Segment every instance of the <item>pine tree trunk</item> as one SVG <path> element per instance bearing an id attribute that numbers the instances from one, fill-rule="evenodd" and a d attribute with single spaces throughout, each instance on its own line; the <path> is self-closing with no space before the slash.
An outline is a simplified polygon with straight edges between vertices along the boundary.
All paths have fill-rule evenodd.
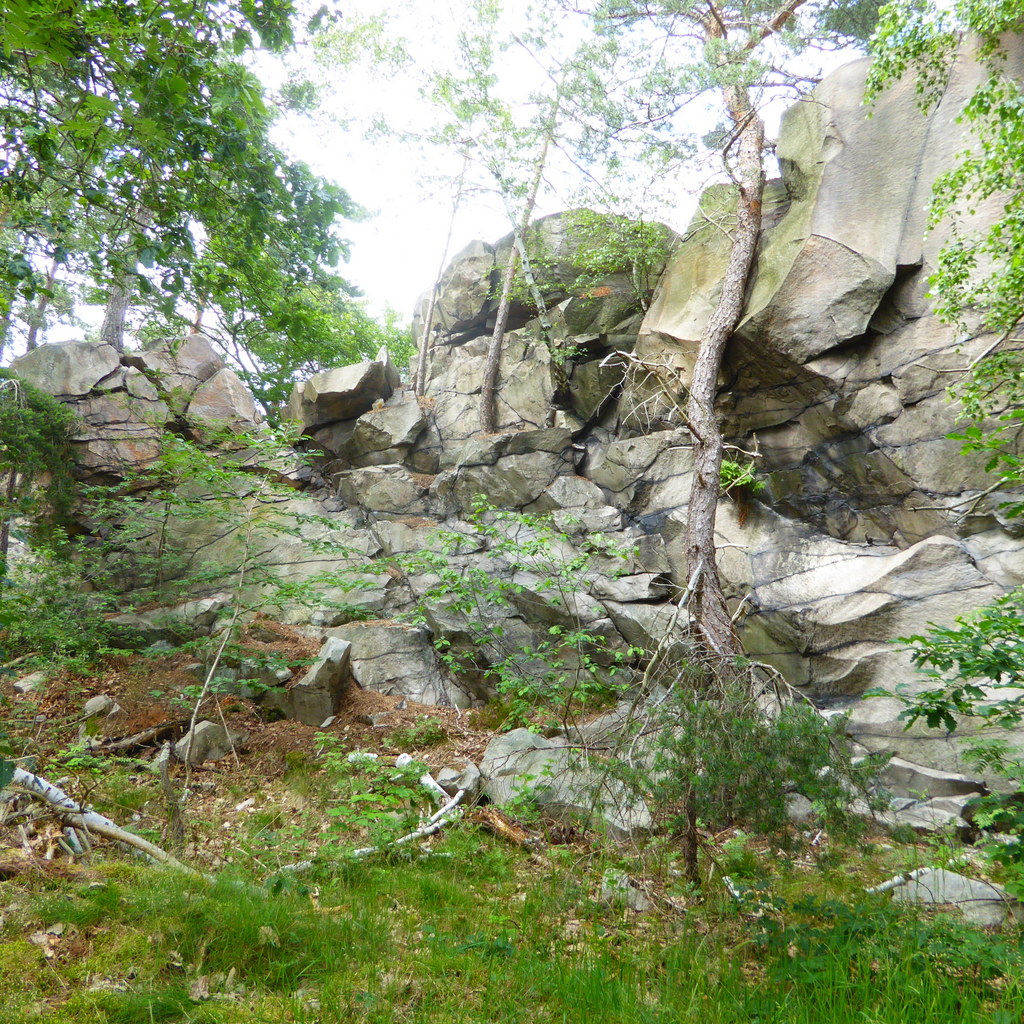
<path id="1" fill-rule="evenodd" d="M 124 330 L 126 317 L 135 288 L 134 270 L 136 261 L 132 258 L 125 272 L 121 274 L 111 287 L 103 321 L 100 331 L 100 343 L 111 345 L 119 353 L 124 351 Z M 142 206 L 133 216 L 134 227 L 140 231 L 149 225 L 154 217 L 151 211 Z M 129 245 L 135 244 L 130 240 Z"/>
<path id="2" fill-rule="evenodd" d="M 111 287 L 100 332 L 100 343 L 110 345 L 119 353 L 124 352 L 124 331 L 125 321 L 133 289 L 128 283 L 128 275 L 123 275 L 121 279 Z"/>
<path id="3" fill-rule="evenodd" d="M 490 343 L 488 349 L 481 391 L 481 428 L 484 433 L 494 433 L 497 428 L 496 392 L 502 346 L 510 312 L 512 286 L 514 282 L 518 251 L 514 243 L 510 249 L 508 261 L 503 276 L 498 309 Z"/>
<path id="4" fill-rule="evenodd" d="M 552 106 L 550 125 L 534 168 L 535 174 L 519 223 L 518 230 L 514 230 L 514 238 L 503 279 L 495 325 L 488 349 L 481 392 L 481 428 L 486 433 L 494 433 L 497 428 L 496 389 L 500 365 L 501 351 L 511 303 L 511 291 L 514 283 L 518 249 L 516 240 L 525 238 L 542 180 L 554 128 L 554 122 L 558 107 L 557 97 Z"/>
<path id="5" fill-rule="evenodd" d="M 32 351 L 37 347 L 39 332 L 43 325 L 45 313 L 51 299 L 58 266 L 55 259 L 48 269 L 45 286 L 40 295 L 36 305 L 34 317 L 29 329 L 26 341 L 26 351 Z"/>
<path id="6" fill-rule="evenodd" d="M 700 645 L 719 667 L 727 667 L 742 650 L 731 621 L 717 567 L 715 541 L 715 521 L 719 495 L 723 440 L 715 409 L 718 377 L 725 348 L 741 317 L 747 283 L 752 268 L 761 226 L 761 210 L 765 180 L 763 161 L 764 126 L 743 87 L 726 85 L 723 89 L 727 108 L 736 130 L 738 146 L 738 197 L 731 252 L 719 300 L 703 334 L 692 378 L 687 412 L 692 434 L 694 468 L 686 536 L 688 579 L 692 581 L 691 620 Z"/>

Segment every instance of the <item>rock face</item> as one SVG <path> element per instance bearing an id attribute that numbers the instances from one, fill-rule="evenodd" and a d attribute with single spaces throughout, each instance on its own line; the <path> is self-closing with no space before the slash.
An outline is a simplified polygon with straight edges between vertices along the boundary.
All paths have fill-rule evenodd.
<path id="1" fill-rule="evenodd" d="M 487 748 L 480 766 L 484 794 L 493 802 L 501 806 L 526 798 L 551 817 L 569 824 L 580 822 L 603 828 L 614 839 L 624 839 L 650 828 L 652 823 L 650 812 L 642 800 L 629 792 L 624 785 L 578 762 L 579 756 L 563 741 L 549 740 L 525 729 L 518 729 L 493 739 Z"/>
<path id="2" fill-rule="evenodd" d="M 226 428 L 235 433 L 256 430 L 262 418 L 253 399 L 235 372 L 226 366 L 205 335 L 192 334 L 179 344 L 162 343 L 138 353 L 119 354 L 110 346 L 97 343 L 63 343 L 41 346 L 12 363 L 13 371 L 43 391 L 69 402 L 81 421 L 76 441 L 76 466 L 82 478 L 119 478 L 150 466 L 159 456 L 162 436 L 171 425 L 197 436 L 214 428 Z"/>
<path id="3" fill-rule="evenodd" d="M 479 429 L 479 400 L 496 276 L 510 241 L 474 243 L 457 256 L 442 277 L 424 397 L 416 398 L 401 384 L 385 353 L 357 366 L 330 370 L 296 386 L 290 409 L 320 461 L 314 472 L 283 474 L 297 491 L 267 514 L 294 524 L 274 539 L 256 542 L 256 558 L 293 581 L 317 579 L 314 604 L 286 606 L 283 614 L 338 642 L 350 643 L 351 672 L 359 685 L 421 701 L 465 705 L 493 697 L 495 670 L 512 649 L 538 678 L 542 659 L 529 661 L 556 632 L 583 625 L 596 637 L 601 672 L 629 658 L 630 645 L 653 650 L 665 637 L 686 582 L 684 535 L 692 466 L 688 431 L 647 375 L 630 368 L 629 353 L 674 365 L 685 376 L 721 283 L 725 237 L 714 221 L 733 201 L 727 190 L 711 189 L 651 296 L 622 265 L 596 285 L 580 286 L 581 242 L 572 214 L 543 219 L 531 231 L 548 256 L 540 274 L 550 331 L 522 301 L 501 354 L 497 433 Z M 721 499 L 717 524 L 722 575 L 746 648 L 831 712 L 848 714 L 848 730 L 867 750 L 897 750 L 909 764 L 895 767 L 893 781 L 906 800 L 963 798 L 976 783 L 957 779 L 959 746 L 922 728 L 904 732 L 896 702 L 860 696 L 872 686 L 923 686 L 908 657 L 892 640 L 954 619 L 1024 581 L 1024 538 L 1005 524 L 983 465 L 947 438 L 957 416 L 945 393 L 950 373 L 996 340 L 982 333 L 963 341 L 934 317 L 925 291 L 943 233 L 926 231 L 925 211 L 932 180 L 966 144 L 956 118 L 979 73 L 969 61 L 959 62 L 941 104 L 927 117 L 917 111 L 912 83 L 900 84 L 880 99 L 870 119 L 861 103 L 866 62 L 843 67 L 785 116 L 777 149 L 783 177 L 769 186 L 765 227 L 744 317 L 726 355 L 719 407 L 729 441 L 758 454 L 763 494 Z M 83 419 L 80 459 L 83 474 L 116 474 L 126 465 L 144 465 L 163 428 L 193 415 L 199 437 L 206 419 L 250 421 L 251 411 L 204 338 L 195 335 L 182 345 L 122 358 L 100 346 L 47 346 L 18 362 L 17 371 L 75 404 Z M 330 714 L 341 682 L 317 679 L 290 689 L 282 707 L 316 725 Z M 475 623 L 443 591 L 452 576 L 505 585 L 503 604 L 481 599 Z M 182 524 L 183 538 L 205 558 L 220 557 L 239 541 L 220 525 Z M 522 736 L 515 773 L 542 773 L 571 754 Z M 554 539 L 529 520 L 473 516 L 480 495 L 496 508 L 550 516 L 561 532 Z M 545 788 L 550 805 L 581 810 L 580 778 Z M 630 831 L 644 818 L 640 808 L 602 809 L 608 827 Z M 511 785 L 492 757 L 483 775 L 494 799 Z M 435 654 L 438 640 L 464 669 L 456 676 Z M 550 567 L 576 565 L 569 586 Z M 423 625 L 411 629 L 407 613 L 422 607 Z M 299 711 L 299 694 L 309 690 L 310 708 Z"/>

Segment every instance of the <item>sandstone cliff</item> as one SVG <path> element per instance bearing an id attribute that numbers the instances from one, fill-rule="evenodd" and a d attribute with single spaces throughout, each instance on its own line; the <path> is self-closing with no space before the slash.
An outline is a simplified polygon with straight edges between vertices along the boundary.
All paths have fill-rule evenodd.
<path id="1" fill-rule="evenodd" d="M 896 749 L 915 762 L 955 769 L 957 747 L 921 729 L 905 735 L 893 701 L 859 698 L 871 686 L 922 685 L 907 656 L 890 641 L 983 605 L 1024 579 L 1024 536 L 1002 517 L 983 467 L 947 438 L 957 415 L 946 394 L 959 369 L 994 342 L 983 333 L 962 339 L 932 315 L 926 284 L 943 232 L 926 230 L 930 183 L 966 143 L 956 117 L 976 78 L 970 62 L 959 66 L 942 101 L 928 117 L 918 113 L 911 84 L 888 92 L 871 115 L 862 105 L 865 61 L 839 70 L 785 116 L 777 151 L 782 177 L 770 186 L 771 203 L 744 320 L 727 353 L 719 402 L 730 442 L 756 456 L 763 493 L 720 502 L 721 569 L 750 655 L 774 666 L 824 708 L 846 711 L 851 735 L 868 749 Z M 329 371 L 297 386 L 289 411 L 320 455 L 316 472 L 291 472 L 294 510 L 316 512 L 320 524 L 262 552 L 290 580 L 344 564 L 351 574 L 377 559 L 430 550 L 438 525 L 470 534 L 464 522 L 478 494 L 500 508 L 552 514 L 577 550 L 599 532 L 631 549 L 623 575 L 593 575 L 575 601 L 574 615 L 615 649 L 656 646 L 685 583 L 682 539 L 690 481 L 689 437 L 651 367 L 659 363 L 685 374 L 719 284 L 726 241 L 718 223 L 731 199 L 720 189 L 711 191 L 668 263 L 649 305 L 625 268 L 580 291 L 570 217 L 547 218 L 532 229 L 551 255 L 542 282 L 555 328 L 548 338 L 524 303 L 502 354 L 498 434 L 480 435 L 478 407 L 494 275 L 507 242 L 467 246 L 444 274 L 424 400 L 404 388 L 385 354 L 361 366 Z M 123 357 L 100 346 L 47 346 L 15 366 L 35 383 L 76 403 L 87 425 L 80 442 L 82 471 L 112 475 L 148 457 L 149 443 L 170 421 L 254 423 L 254 406 L 200 336 L 181 349 Z M 318 609 L 291 608 L 291 616 L 352 644 L 352 672 L 363 685 L 423 700 L 467 705 L 490 696 L 484 676 L 453 678 L 439 664 L 430 642 L 437 635 L 460 642 L 459 618 L 438 606 L 417 629 L 396 621 L 421 598 L 430 578 L 366 574 L 358 591 L 339 584 Z M 522 577 L 515 606 L 502 610 L 502 626 L 521 645 L 535 644 L 560 617 L 544 596 L 543 580 Z M 378 620 L 356 629 L 326 601 L 341 596 Z M 210 558 L 232 540 L 215 526 L 190 545 Z M 505 571 L 482 547 L 453 558 Z M 346 548 L 343 559 L 314 545 L 326 535 Z"/>

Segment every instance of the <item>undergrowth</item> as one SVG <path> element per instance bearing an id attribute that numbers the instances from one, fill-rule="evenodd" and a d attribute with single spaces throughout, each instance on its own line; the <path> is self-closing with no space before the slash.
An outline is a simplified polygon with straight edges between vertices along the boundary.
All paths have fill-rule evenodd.
<path id="1" fill-rule="evenodd" d="M 309 877 L 282 871 L 264 879 L 244 872 L 223 872 L 212 882 L 186 880 L 171 872 L 121 864 L 100 865 L 72 878 L 24 875 L 6 885 L 0 964 L 9 1024 L 45 1020 L 73 1024 L 288 1022 L 597 1022 L 639 1024 L 699 1020 L 713 1024 L 845 1024 L 954 1021 L 1017 1024 L 1023 999 L 1024 955 L 1019 934 L 986 934 L 945 916 L 925 917 L 852 887 L 849 870 L 861 855 L 851 846 L 840 865 L 805 873 L 763 848 L 751 864 L 758 896 L 736 903 L 718 889 L 682 914 L 663 903 L 641 916 L 599 900 L 602 871 L 623 859 L 623 852 L 551 848 L 543 856 L 510 847 L 466 825 L 438 842 L 431 856 L 414 860 L 334 864 Z M 668 847 L 656 845 L 627 857 L 632 871 L 642 870 L 656 890 L 677 902 L 687 898 Z M 892 846 L 882 846 L 867 870 L 891 870 Z"/>

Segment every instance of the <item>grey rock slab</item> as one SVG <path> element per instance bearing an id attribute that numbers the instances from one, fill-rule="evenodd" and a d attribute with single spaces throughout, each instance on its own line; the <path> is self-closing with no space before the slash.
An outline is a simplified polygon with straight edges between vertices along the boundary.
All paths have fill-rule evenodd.
<path id="1" fill-rule="evenodd" d="M 398 382 L 396 373 L 389 361 L 378 359 L 318 373 L 303 383 L 295 384 L 288 408 L 289 417 L 300 424 L 305 432 L 312 433 L 334 422 L 353 419 L 369 411 L 376 402 L 389 398 Z"/>
<path id="2" fill-rule="evenodd" d="M 170 417 L 169 408 L 162 402 L 152 402 L 135 398 L 126 392 L 114 392 L 107 394 L 92 394 L 75 402 L 72 408 L 79 420 L 74 442 L 76 467 L 83 476 L 99 475 L 121 477 L 145 468 L 160 456 L 162 432 Z"/>
<path id="3" fill-rule="evenodd" d="M 573 411 L 582 423 L 586 423 L 591 421 L 606 409 L 617 388 L 621 386 L 626 379 L 627 372 L 625 363 L 620 359 L 614 358 L 608 361 L 596 360 L 576 364 L 571 367 L 569 386 L 569 397 Z"/>
<path id="4" fill-rule="evenodd" d="M 160 400 L 159 392 L 146 375 L 141 370 L 128 365 L 123 372 L 123 382 L 125 391 L 133 397 L 146 401 L 155 402 Z"/>
<path id="5" fill-rule="evenodd" d="M 457 468 L 477 466 L 493 466 L 501 459 L 508 457 L 545 453 L 561 455 L 572 447 L 572 434 L 567 428 L 553 428 L 507 431 L 492 435 L 477 435 L 466 441 L 457 451 Z"/>
<path id="6" fill-rule="evenodd" d="M 121 370 L 120 354 L 110 345 L 86 342 L 64 342 L 43 345 L 15 360 L 10 366 L 14 373 L 45 393 L 64 398 L 85 396 L 105 379 Z"/>
<path id="7" fill-rule="evenodd" d="M 606 508 L 607 502 L 603 491 L 596 484 L 582 476 L 566 475 L 555 479 L 529 508 L 528 511 L 547 512 L 558 510 L 596 510 Z"/>
<path id="8" fill-rule="evenodd" d="M 325 641 L 319 653 L 317 660 L 297 682 L 285 688 L 268 691 L 263 699 L 265 704 L 306 725 L 318 726 L 326 719 L 336 712 L 338 703 L 342 694 L 351 683 L 350 662 L 352 646 L 348 641 L 331 635 Z"/>
<path id="9" fill-rule="evenodd" d="M 572 471 L 570 454 L 536 451 L 520 454 L 510 454 L 497 459 L 492 463 L 473 463 L 439 474 L 431 487 L 431 496 L 453 512 L 464 513 L 472 510 L 478 496 L 483 496 L 498 508 L 522 508 L 535 501 L 549 486 L 558 475 Z"/>
<path id="10" fill-rule="evenodd" d="M 438 783 L 450 796 L 454 797 L 460 789 L 465 791 L 463 802 L 467 804 L 474 802 L 479 795 L 482 781 L 479 768 L 471 762 L 465 762 L 460 766 L 456 765 L 444 767 L 436 773 L 435 778 Z"/>
<path id="11" fill-rule="evenodd" d="M 216 428 L 225 428 L 236 433 L 253 431 L 262 418 L 254 399 L 235 371 L 229 368 L 223 368 L 201 384 L 193 393 L 187 408 L 187 415 L 190 421 L 201 426 Z"/>
<path id="12" fill-rule="evenodd" d="M 351 506 L 358 506 L 371 511 L 407 515 L 422 515 L 430 511 L 427 499 L 428 488 L 401 465 L 360 468 L 346 471 L 335 475 L 334 484 L 338 494 Z"/>
<path id="13" fill-rule="evenodd" d="M 194 728 L 174 744 L 174 754 L 178 760 L 193 765 L 199 765 L 209 761 L 219 760 L 242 748 L 248 738 L 248 734 L 244 731 L 225 728 L 222 724 L 209 721 L 200 721 Z M 167 756 L 166 747 L 153 762 L 153 768 L 158 769 Z"/>
<path id="14" fill-rule="evenodd" d="M 551 513 L 552 522 L 557 528 L 571 534 L 600 534 L 617 533 L 624 528 L 626 520 L 624 513 L 610 504 L 598 507 L 559 509 Z"/>
<path id="15" fill-rule="evenodd" d="M 640 602 L 662 602 L 672 595 L 674 588 L 665 574 L 649 573 L 640 573 L 620 576 L 604 576 L 597 579 L 592 588 L 592 595 L 602 601 L 608 600 L 619 603 Z"/>
<path id="16" fill-rule="evenodd" d="M 688 433 L 670 430 L 589 447 L 583 473 L 605 490 L 611 503 L 634 513 L 643 513 L 681 507 L 688 503 L 693 462 Z"/>
<path id="17" fill-rule="evenodd" d="M 957 773 L 945 772 L 892 756 L 880 774 L 881 781 L 893 795 L 920 799 L 923 794 L 930 798 L 982 795 L 989 790 L 984 781 Z"/>
<path id="18" fill-rule="evenodd" d="M 555 819 L 569 823 L 581 820 L 605 829 L 613 839 L 624 839 L 651 828 L 651 815 L 644 801 L 602 770 L 599 762 L 586 762 L 563 741 L 552 741 L 522 728 L 494 738 L 486 749 L 480 768 L 484 783 L 484 794 L 501 807 L 523 797 L 533 800 L 542 811 Z"/>
<path id="19" fill-rule="evenodd" d="M 161 341 L 137 353 L 128 353 L 122 358 L 125 363 L 140 370 L 150 378 L 162 396 L 172 404 L 177 411 L 182 411 L 196 389 L 225 366 L 224 361 L 216 351 L 210 339 L 203 334 L 195 333 L 188 336 L 181 342 Z"/>
<path id="20" fill-rule="evenodd" d="M 623 907 L 638 913 L 648 910 L 652 906 L 651 901 L 636 885 L 626 872 L 616 868 L 608 868 L 602 877 L 601 894 L 601 901 L 613 907 Z"/>
<path id="21" fill-rule="evenodd" d="M 816 815 L 811 801 L 801 794 L 797 793 L 787 794 L 785 801 L 785 808 L 788 819 L 797 824 L 803 824 L 812 820 Z"/>
<path id="22" fill-rule="evenodd" d="M 443 527 L 439 520 L 427 517 L 413 516 L 396 516 L 378 520 L 373 527 L 374 532 L 380 543 L 384 553 L 390 556 L 398 554 L 407 554 L 426 550 L 440 552 L 445 547 L 436 535 Z M 451 530 L 450 524 L 446 523 L 442 529 Z"/>
<path id="23" fill-rule="evenodd" d="M 180 643 L 183 639 L 209 635 L 215 626 L 221 613 L 228 607 L 231 601 L 230 595 L 220 594 L 189 601 L 177 606 L 152 609 L 145 612 L 133 612 L 121 613 L 110 620 L 118 629 L 124 641 L 132 645 L 146 646 L 162 642 Z"/>
<path id="24" fill-rule="evenodd" d="M 393 448 L 410 446 L 418 439 L 426 424 L 424 412 L 414 397 L 367 411 L 356 421 L 351 438 L 345 449 L 353 455 L 368 452 L 382 451 Z"/>
<path id="25" fill-rule="evenodd" d="M 453 257 L 440 279 L 431 328 L 433 336 L 452 342 L 463 341 L 478 334 L 485 323 L 496 278 L 496 270 L 494 246 L 478 239 L 469 243 Z M 414 318 L 414 335 L 418 346 L 425 326 L 424 321 L 429 303 L 429 294 L 419 300 Z"/>
<path id="26" fill-rule="evenodd" d="M 113 698 L 106 694 L 91 697 L 83 706 L 81 714 L 86 719 L 100 716 L 107 716 L 115 714 L 121 710 L 120 707 Z"/>
<path id="27" fill-rule="evenodd" d="M 931 801 L 925 801 L 899 797 L 892 799 L 888 806 L 880 809 L 872 806 L 863 798 L 857 797 L 851 802 L 851 811 L 891 828 L 902 827 L 911 829 L 921 835 L 944 834 L 954 834 L 965 838 L 968 833 L 968 824 L 960 815 L 968 799 L 947 797 Z"/>
<path id="28" fill-rule="evenodd" d="M 43 671 L 36 671 L 21 677 L 12 683 L 12 687 L 16 695 L 25 696 L 40 690 L 45 684 L 49 678 L 47 673 Z"/>
<path id="29" fill-rule="evenodd" d="M 402 696 L 425 705 L 468 707 L 472 702 L 463 690 L 452 683 L 442 674 L 435 650 L 426 631 L 400 622 L 351 622 L 325 631 L 328 636 L 350 644 L 352 674 L 360 687 L 389 695 Z"/>
<path id="30" fill-rule="evenodd" d="M 689 621 L 685 610 L 678 614 L 673 604 L 623 603 L 604 598 L 602 603 L 617 630 L 629 644 L 649 650 L 653 650 L 666 639 L 669 630 L 674 627 L 679 637 L 679 641 L 668 644 L 680 657 L 691 654 L 689 644 L 685 638 Z"/>
<path id="31" fill-rule="evenodd" d="M 893 889 L 893 899 L 902 902 L 952 906 L 961 912 L 967 921 L 983 926 L 996 926 L 1024 920 L 1024 908 L 1000 886 L 994 883 L 973 879 L 942 868 L 932 868 L 922 872 Z"/>

